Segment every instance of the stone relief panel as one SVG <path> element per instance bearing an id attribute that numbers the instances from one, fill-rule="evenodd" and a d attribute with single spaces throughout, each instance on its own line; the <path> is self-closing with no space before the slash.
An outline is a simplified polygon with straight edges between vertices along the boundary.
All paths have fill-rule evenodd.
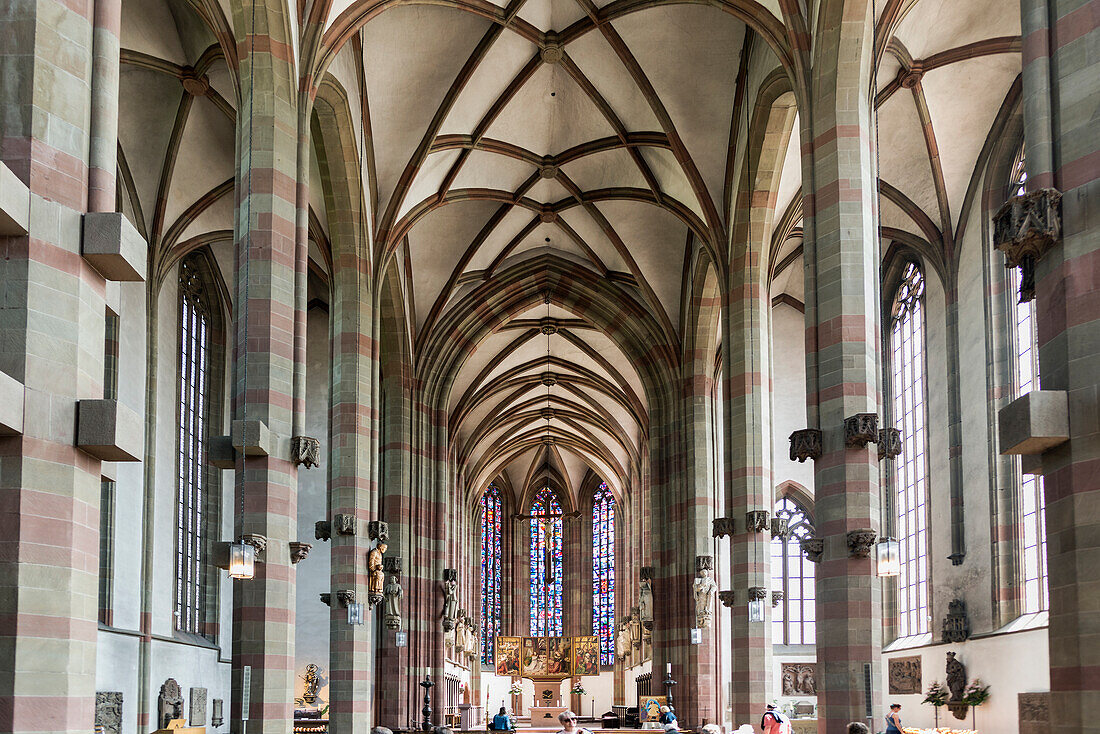
<path id="1" fill-rule="evenodd" d="M 782 695 L 787 696 L 809 695 L 816 696 L 816 663 L 783 663 L 781 672 L 782 688 Z"/>
<path id="2" fill-rule="evenodd" d="M 922 674 L 921 657 L 916 656 L 889 659 L 889 694 L 917 694 L 922 693 Z"/>
<path id="3" fill-rule="evenodd" d="M 189 725 L 193 727 L 206 726 L 207 708 L 207 689 L 203 687 L 192 687 L 190 690 L 190 714 Z"/>
<path id="4" fill-rule="evenodd" d="M 1051 730 L 1050 725 L 1050 692 L 1028 692 L 1018 694 L 1019 731 L 1031 734 L 1049 734 Z"/>
<path id="5" fill-rule="evenodd" d="M 122 728 L 122 711 L 123 693 L 115 691 L 96 692 L 95 725 L 102 728 L 103 734 L 121 734 Z"/>

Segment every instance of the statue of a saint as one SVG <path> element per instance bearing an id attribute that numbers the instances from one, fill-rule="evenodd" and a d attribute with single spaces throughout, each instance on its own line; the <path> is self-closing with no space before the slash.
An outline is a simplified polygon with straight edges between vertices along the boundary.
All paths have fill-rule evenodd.
<path id="1" fill-rule="evenodd" d="M 642 639 L 642 628 L 640 620 L 640 613 L 638 607 L 632 607 L 629 625 L 631 642 L 635 648 L 640 648 Z"/>
<path id="2" fill-rule="evenodd" d="M 384 543 L 379 543 L 375 548 L 369 551 L 367 559 L 368 583 L 368 602 L 372 605 L 382 601 L 385 581 L 385 574 L 383 570 L 383 556 L 388 546 Z"/>
<path id="3" fill-rule="evenodd" d="M 316 664 L 311 663 L 306 665 L 304 675 L 300 676 L 305 684 L 302 699 L 305 704 L 312 705 L 316 702 L 319 683 L 319 679 L 318 675 L 319 669 Z"/>
<path id="4" fill-rule="evenodd" d="M 458 612 L 457 586 L 458 584 L 456 579 L 450 579 L 444 582 L 444 601 L 442 615 L 442 626 L 445 631 L 450 631 L 455 629 L 456 620 Z"/>
<path id="5" fill-rule="evenodd" d="M 456 657 L 460 657 L 465 655 L 468 647 L 469 625 L 468 619 L 464 609 L 459 614 L 456 631 L 456 640 L 455 645 Z"/>
<path id="6" fill-rule="evenodd" d="M 714 597 L 717 591 L 717 584 L 711 579 L 709 570 L 704 568 L 697 571 L 697 576 L 694 582 L 693 591 L 695 602 L 697 625 L 700 629 L 708 627 L 711 619 L 711 610 Z"/>
<path id="7" fill-rule="evenodd" d="M 641 582 L 640 603 L 640 617 L 641 621 L 644 626 L 652 626 L 653 618 L 653 599 L 652 584 L 650 580 L 646 579 Z"/>
<path id="8" fill-rule="evenodd" d="M 947 652 L 946 673 L 946 682 L 947 686 L 951 692 L 951 701 L 960 701 L 963 699 L 967 681 L 966 670 L 962 663 L 957 660 L 954 652 Z"/>
<path id="9" fill-rule="evenodd" d="M 625 622 L 620 621 L 615 641 L 615 645 L 616 657 L 621 660 L 625 659 L 629 651 L 630 639 L 629 632 Z"/>
<path id="10" fill-rule="evenodd" d="M 390 574 L 388 578 L 383 590 L 385 601 L 385 608 L 384 621 L 388 629 L 400 629 L 401 624 L 400 609 L 400 602 L 403 596 L 403 590 L 399 582 L 399 577 L 395 574 Z"/>

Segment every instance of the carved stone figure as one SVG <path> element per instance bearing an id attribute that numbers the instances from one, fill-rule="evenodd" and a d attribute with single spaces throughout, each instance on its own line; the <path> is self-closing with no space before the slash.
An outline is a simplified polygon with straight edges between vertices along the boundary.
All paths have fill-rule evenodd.
<path id="1" fill-rule="evenodd" d="M 630 635 L 626 622 L 620 621 L 615 640 L 615 645 L 616 657 L 620 660 L 625 659 L 629 651 L 630 641 Z"/>
<path id="2" fill-rule="evenodd" d="M 953 643 L 962 642 L 969 638 L 970 634 L 969 623 L 965 603 L 961 600 L 955 599 L 949 602 L 948 612 L 943 621 L 943 641 Z"/>
<path id="3" fill-rule="evenodd" d="M 967 681 L 966 670 L 962 663 L 955 658 L 956 652 L 947 652 L 946 673 L 946 682 L 947 686 L 951 692 L 951 701 L 962 701 Z"/>
<path id="4" fill-rule="evenodd" d="M 782 690 L 782 695 L 789 696 L 805 695 L 810 696 L 817 695 L 816 686 L 816 663 L 784 663 L 781 670 Z"/>
<path id="5" fill-rule="evenodd" d="M 456 621 L 458 612 L 457 585 L 458 587 L 457 578 L 449 578 L 445 580 L 443 585 L 444 601 L 442 613 L 442 626 L 445 631 L 451 631 L 455 629 Z"/>
<path id="6" fill-rule="evenodd" d="M 383 556 L 388 547 L 385 543 L 379 543 L 375 548 L 369 551 L 367 559 L 368 583 L 368 603 L 372 606 L 382 601 L 385 582 Z"/>
<path id="7" fill-rule="evenodd" d="M 306 667 L 304 673 L 301 677 L 305 684 L 303 692 L 302 700 L 305 705 L 311 706 L 315 704 L 317 699 L 317 693 L 319 686 L 319 669 L 317 665 L 313 663 L 309 663 Z"/>
<path id="8" fill-rule="evenodd" d="M 399 577 L 395 574 L 390 574 L 388 578 L 383 590 L 385 601 L 384 623 L 388 629 L 400 629 L 401 625 L 400 606 L 400 602 L 403 597 L 403 589 L 399 582 Z"/>
<path id="9" fill-rule="evenodd" d="M 918 694 L 922 692 L 922 669 L 920 656 L 906 657 L 889 659 L 889 693 L 893 695 Z"/>
<path id="10" fill-rule="evenodd" d="M 116 691 L 96 692 L 95 725 L 101 727 L 105 734 L 121 734 L 122 726 L 122 713 L 123 693 Z"/>
<path id="11" fill-rule="evenodd" d="M 207 689 L 204 687 L 192 687 L 190 690 L 190 701 L 189 726 L 194 727 L 204 727 L 206 724 L 207 706 Z"/>
<path id="12" fill-rule="evenodd" d="M 705 628 L 709 626 L 713 601 L 715 595 L 718 589 L 717 584 L 710 577 L 710 570 L 701 567 L 697 572 L 693 587 L 693 593 L 695 601 L 696 619 L 696 627 Z"/>
<path id="13" fill-rule="evenodd" d="M 461 610 L 457 621 L 455 646 L 456 650 L 456 657 L 465 653 L 468 645 L 469 624 L 465 610 Z"/>
<path id="14" fill-rule="evenodd" d="M 217 728 L 223 725 L 224 721 L 224 699 L 213 699 L 211 711 L 211 726 Z"/>
<path id="15" fill-rule="evenodd" d="M 167 728 L 170 720 L 183 718 L 183 700 L 182 691 L 177 681 L 169 677 L 161 687 L 158 699 L 158 728 Z"/>
<path id="16" fill-rule="evenodd" d="M 629 625 L 632 645 L 636 648 L 640 648 L 642 639 L 642 626 L 640 620 L 640 612 L 638 607 L 632 607 Z"/>
<path id="17" fill-rule="evenodd" d="M 640 619 L 643 625 L 652 628 L 653 620 L 653 600 L 652 583 L 648 578 L 641 581 L 640 600 Z"/>
<path id="18" fill-rule="evenodd" d="M 289 541 L 290 555 L 291 564 L 296 564 L 307 558 L 311 550 L 312 544 L 303 542 Z"/>
<path id="19" fill-rule="evenodd" d="M 719 591 L 717 595 L 724 608 L 732 608 L 736 601 L 736 593 L 732 590 L 726 590 L 724 591 Z"/>

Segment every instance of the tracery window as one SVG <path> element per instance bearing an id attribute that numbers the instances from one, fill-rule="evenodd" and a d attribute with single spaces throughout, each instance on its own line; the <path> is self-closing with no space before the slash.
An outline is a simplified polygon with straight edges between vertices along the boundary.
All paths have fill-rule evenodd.
<path id="1" fill-rule="evenodd" d="M 771 540 L 771 565 L 773 578 L 772 589 L 783 592 L 783 598 L 774 609 L 772 620 L 772 637 L 774 642 L 782 644 L 814 644 L 816 640 L 815 627 L 815 574 L 813 566 L 805 557 L 801 550 L 800 541 L 813 535 L 813 527 L 804 508 L 790 498 L 782 498 L 774 505 L 774 517 L 788 519 L 788 532 Z"/>
<path id="2" fill-rule="evenodd" d="M 177 491 L 176 584 L 176 629 L 202 634 L 204 625 L 206 572 L 205 545 L 206 506 L 210 489 L 210 472 L 206 466 L 204 450 L 209 432 L 210 416 L 210 382 L 213 347 L 213 307 L 211 290 L 204 276 L 204 264 L 197 254 L 183 259 L 179 269 L 179 328 L 180 336 Z"/>
<path id="3" fill-rule="evenodd" d="M 593 565 L 593 634 L 600 638 L 601 665 L 614 665 L 616 567 L 615 563 L 615 500 L 606 483 L 601 483 L 595 493 L 592 515 Z"/>
<path id="4" fill-rule="evenodd" d="M 1042 475 L 1020 473 L 1020 499 L 1019 503 L 1021 572 L 1024 614 L 1048 608 L 1048 583 L 1045 517 L 1045 495 Z M 1010 288 L 1008 289 L 1012 311 L 1014 364 L 1015 368 L 1014 380 L 1015 396 L 1020 397 L 1038 386 L 1039 368 L 1034 300 L 1020 303 L 1015 296 L 1020 290 L 1020 272 L 1014 268 L 1009 271 Z M 1014 164 L 1010 188 L 1012 195 L 1022 195 L 1026 189 L 1026 173 L 1023 150 Z"/>
<path id="5" fill-rule="evenodd" d="M 494 659 L 496 637 L 501 631 L 501 588 L 502 576 L 501 553 L 501 496 L 499 488 L 491 483 L 481 498 L 481 577 L 482 605 L 481 610 L 482 664 L 491 664 Z"/>
<path id="6" fill-rule="evenodd" d="M 891 337 L 893 406 L 895 425 L 902 433 L 902 452 L 895 465 L 896 528 L 900 543 L 901 571 L 897 581 L 899 629 L 900 637 L 929 632 L 929 582 L 927 505 L 926 368 L 923 299 L 925 285 L 922 272 L 916 263 L 911 262 L 906 267 L 894 300 Z"/>
<path id="7" fill-rule="evenodd" d="M 530 520 L 530 602 L 531 611 L 530 634 L 534 636 L 560 636 L 562 632 L 562 508 L 554 492 L 548 486 L 538 491 L 530 514 L 543 517 Z"/>

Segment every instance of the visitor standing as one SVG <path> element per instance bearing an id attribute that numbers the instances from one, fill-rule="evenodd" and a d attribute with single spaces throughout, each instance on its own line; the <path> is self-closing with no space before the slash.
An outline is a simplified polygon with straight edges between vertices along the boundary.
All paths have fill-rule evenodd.
<path id="1" fill-rule="evenodd" d="M 761 727 L 765 734 L 791 734 L 792 726 L 789 718 L 781 712 L 773 705 L 769 704 L 766 711 L 761 720 Z"/>
<path id="2" fill-rule="evenodd" d="M 902 726 L 900 714 L 901 705 L 895 703 L 890 706 L 890 712 L 886 717 L 887 728 L 886 729 L 886 734 L 902 734 Z"/>

